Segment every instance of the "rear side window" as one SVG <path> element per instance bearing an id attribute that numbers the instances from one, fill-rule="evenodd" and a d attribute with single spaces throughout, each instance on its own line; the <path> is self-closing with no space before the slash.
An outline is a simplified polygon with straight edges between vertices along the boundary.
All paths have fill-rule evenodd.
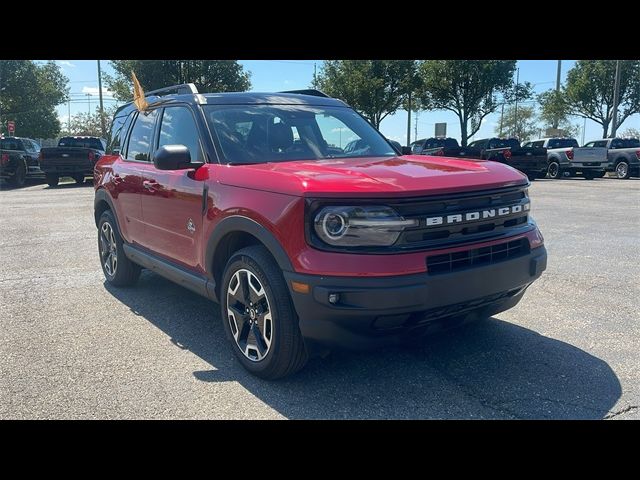
<path id="1" fill-rule="evenodd" d="M 191 155 L 191 160 L 195 162 L 204 162 L 204 157 L 200 143 L 198 131 L 191 111 L 186 107 L 169 107 L 164 109 L 161 122 L 159 141 L 159 147 L 166 145 L 183 145 L 188 147 Z"/>
<path id="2" fill-rule="evenodd" d="M 150 159 L 150 149 L 154 130 L 155 120 L 157 116 L 157 109 L 152 111 L 139 113 L 134 122 L 129 139 L 126 158 L 127 160 L 144 161 L 148 162 Z"/>
<path id="3" fill-rule="evenodd" d="M 536 141 L 531 143 L 531 146 L 535 148 L 543 148 L 544 144 L 544 140 L 539 140 L 541 141 Z"/>
<path id="4" fill-rule="evenodd" d="M 419 153 L 421 152 L 423 148 L 422 147 L 424 141 L 422 140 L 420 141 L 414 142 L 412 145 L 412 153 Z"/>
<path id="5" fill-rule="evenodd" d="M 600 147 L 606 147 L 607 145 L 607 140 L 603 140 L 599 141 L 592 142 L 593 144 L 594 145 L 589 145 L 587 146 Z M 612 148 L 616 148 L 618 147 L 613 147 L 612 145 Z"/>

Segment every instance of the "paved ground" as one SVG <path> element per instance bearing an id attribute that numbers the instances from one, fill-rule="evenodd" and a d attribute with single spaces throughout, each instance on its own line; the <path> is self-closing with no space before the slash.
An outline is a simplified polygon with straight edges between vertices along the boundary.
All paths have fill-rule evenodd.
<path id="1" fill-rule="evenodd" d="M 54 190 L 42 185 L 0 192 L 0 418 L 612 418 L 640 418 L 640 272 L 640 180 L 578 180 L 536 181 L 531 190 L 534 214 L 542 228 L 549 253 L 549 269 L 516 308 L 485 322 L 429 338 L 423 347 L 363 353 L 335 353 L 325 359 L 313 360 L 304 371 L 288 380 L 269 383 L 250 376 L 236 362 L 226 342 L 216 305 L 155 275 L 144 273 L 137 288 L 120 290 L 105 286 L 98 259 L 92 212 L 93 189 L 89 186 L 64 185 Z"/>

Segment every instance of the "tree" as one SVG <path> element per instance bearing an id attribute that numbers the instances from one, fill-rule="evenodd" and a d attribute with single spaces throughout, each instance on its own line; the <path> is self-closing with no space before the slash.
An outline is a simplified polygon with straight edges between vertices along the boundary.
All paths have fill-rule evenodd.
<path id="1" fill-rule="evenodd" d="M 609 135 L 609 128 L 613 115 L 613 102 L 616 61 L 606 60 L 582 60 L 576 62 L 575 66 L 568 71 L 566 84 L 562 91 L 562 97 L 555 99 L 555 108 L 568 113 L 590 119 L 602 125 L 604 139 Z M 640 61 L 636 60 L 620 61 L 621 72 L 617 126 L 620 126 L 629 116 L 640 112 Z"/>
<path id="2" fill-rule="evenodd" d="M 373 126 L 379 129 L 382 120 L 399 109 L 409 93 L 415 89 L 419 79 L 416 74 L 417 63 L 412 60 L 334 60 L 325 62 L 315 82 L 321 90 L 333 97 L 339 98 L 361 113 Z"/>
<path id="3" fill-rule="evenodd" d="M 41 64 L 28 60 L 2 60 L 0 64 L 0 133 L 6 133 L 6 121 L 13 120 L 16 124 L 16 135 L 35 138 L 47 138 L 55 136 L 60 130 L 60 123 L 54 108 L 66 100 L 68 92 L 67 79 L 62 73 L 59 67 L 53 61 Z"/>
<path id="4" fill-rule="evenodd" d="M 93 114 L 81 112 L 71 117 L 70 125 L 65 124 L 61 135 L 97 136 L 98 137 L 102 136 L 101 129 L 101 125 L 100 112 L 97 106 Z M 117 108 L 115 105 L 109 108 L 105 108 L 104 116 L 105 120 L 105 125 L 109 125 L 114 112 Z"/>
<path id="5" fill-rule="evenodd" d="M 510 106 L 505 108 L 502 123 L 502 131 L 500 125 L 496 125 L 495 130 L 496 134 L 506 136 L 518 138 L 522 142 L 526 141 L 534 137 L 538 136 L 539 128 L 537 116 L 534 107 L 530 106 L 519 106 L 516 119 L 515 110 L 515 106 Z"/>
<path id="6" fill-rule="evenodd" d="M 214 92 L 245 91 L 250 88 L 250 73 L 244 71 L 243 67 L 237 61 L 231 60 L 115 60 L 110 62 L 116 73 L 115 76 L 105 75 L 105 83 L 117 99 L 127 101 L 132 98 L 132 90 L 131 71 L 135 71 L 137 77 L 143 87 L 147 91 L 184 83 L 194 83 L 200 92 Z"/>
<path id="7" fill-rule="evenodd" d="M 461 130 L 461 144 L 466 147 L 468 139 L 478 131 L 485 117 L 496 110 L 501 103 L 507 103 L 517 96 L 519 101 L 525 100 L 527 87 L 514 88 L 513 76 L 516 66 L 516 61 L 499 61 L 493 60 L 485 61 L 463 60 L 430 60 L 421 64 L 419 71 L 422 82 L 420 95 L 422 104 L 432 109 L 452 111 L 458 116 Z"/>
<path id="8" fill-rule="evenodd" d="M 632 128 L 628 128 L 621 132 L 620 131 L 620 136 L 622 137 L 640 139 L 640 129 Z"/>

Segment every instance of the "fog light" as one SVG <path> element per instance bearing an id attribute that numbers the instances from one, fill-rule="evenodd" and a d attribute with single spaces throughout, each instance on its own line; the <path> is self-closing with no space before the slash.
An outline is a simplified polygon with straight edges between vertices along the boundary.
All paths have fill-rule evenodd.
<path id="1" fill-rule="evenodd" d="M 329 303 L 333 304 L 337 304 L 338 303 L 340 299 L 340 295 L 337 293 L 331 293 L 330 295 L 329 293 L 328 299 Z"/>

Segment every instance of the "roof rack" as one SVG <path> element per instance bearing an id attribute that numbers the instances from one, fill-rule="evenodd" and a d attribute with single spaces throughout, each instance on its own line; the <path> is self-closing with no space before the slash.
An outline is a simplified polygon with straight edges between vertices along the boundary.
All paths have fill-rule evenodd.
<path id="1" fill-rule="evenodd" d="M 330 98 L 328 95 L 321 91 L 316 89 L 301 89 L 303 90 L 298 90 L 282 91 L 278 93 L 281 93 L 300 94 L 321 97 Z"/>
<path id="2" fill-rule="evenodd" d="M 168 94 L 172 93 L 181 94 L 197 94 L 199 93 L 196 86 L 192 83 L 185 84 L 176 85 L 155 90 L 147 92 L 145 92 L 145 97 L 151 95 L 162 96 L 159 94 Z"/>

